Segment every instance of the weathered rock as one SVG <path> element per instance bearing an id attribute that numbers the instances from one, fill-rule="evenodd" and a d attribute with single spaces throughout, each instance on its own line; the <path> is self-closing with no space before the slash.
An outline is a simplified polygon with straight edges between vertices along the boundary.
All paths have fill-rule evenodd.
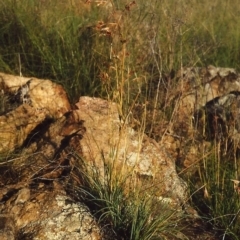
<path id="1" fill-rule="evenodd" d="M 4 175 L 0 175 L 0 200 L 2 204 L 0 211 L 5 220 L 1 228 L 10 229 L 12 236 L 16 237 L 29 236 L 33 239 L 100 239 L 100 230 L 94 219 L 82 204 L 75 202 L 67 196 L 64 188 L 71 183 L 81 185 L 81 176 L 76 176 L 73 169 L 79 166 L 78 159 L 73 153 L 78 154 L 90 167 L 95 168 L 100 172 L 100 177 L 104 180 L 104 163 L 116 164 L 116 175 L 131 174 L 134 181 L 130 183 L 132 189 L 140 185 L 144 190 L 150 188 L 149 193 L 161 200 L 167 199 L 181 209 L 188 199 L 186 184 L 178 176 L 175 169 L 175 160 L 169 155 L 165 146 L 157 143 L 142 132 L 138 132 L 132 129 L 128 123 L 128 119 L 124 121 L 120 119 L 117 104 L 99 98 L 81 97 L 77 104 L 78 110 L 71 110 L 66 94 L 62 87 L 47 80 L 29 79 L 17 77 L 13 77 L 13 82 L 10 75 L 0 74 L 1 84 L 3 94 L 9 94 L 8 104 L 14 103 L 11 109 L 5 108 L 4 115 L 0 116 L 0 129 L 1 133 L 0 146 L 0 152 L 13 152 L 21 147 L 20 155 L 15 159 L 11 159 L 13 171 L 17 172 L 17 178 L 13 174 L 11 180 L 7 181 Z M 23 183 L 16 184 L 14 178 Z M 81 225 L 81 219 L 85 225 Z"/>
<path id="2" fill-rule="evenodd" d="M 118 174 L 124 174 L 124 166 L 129 169 L 140 178 L 149 178 L 154 187 L 156 196 L 169 196 L 174 202 L 183 203 L 187 200 L 186 187 L 185 183 L 178 177 L 175 168 L 175 162 L 168 154 L 164 146 L 157 143 L 152 139 L 148 138 L 144 133 L 134 131 L 126 122 L 121 121 L 119 117 L 117 104 L 99 98 L 81 97 L 78 103 L 76 104 L 79 109 L 75 111 L 81 118 L 85 122 L 85 126 L 87 130 L 80 142 L 84 159 L 92 166 L 97 166 L 103 177 L 104 175 L 104 162 L 115 162 L 116 165 L 119 165 L 119 169 Z"/>
<path id="3" fill-rule="evenodd" d="M 184 69 L 178 73 L 178 79 L 177 88 L 172 90 L 172 105 L 174 108 L 173 117 L 167 127 L 167 131 L 160 130 L 165 133 L 161 135 L 161 142 L 164 142 L 167 149 L 171 155 L 175 159 L 181 173 L 187 173 L 191 174 L 196 172 L 200 161 L 211 152 L 211 141 L 216 140 L 221 144 L 221 149 L 225 154 L 230 152 L 235 153 L 238 151 L 239 140 L 239 113 L 240 75 L 235 69 L 229 68 L 218 68 L 210 66 L 206 68 L 188 68 Z M 235 150 L 232 149 L 234 145 Z"/>
<path id="4" fill-rule="evenodd" d="M 15 234 L 16 236 L 14 222 L 12 217 L 8 215 L 0 214 L 0 239 L 3 240 L 15 240 Z"/>
<path id="5" fill-rule="evenodd" d="M 83 204 L 76 203 L 67 196 L 64 190 L 64 182 L 59 182 L 62 176 L 70 173 L 74 163 L 68 155 L 67 147 L 73 141 L 80 138 L 84 131 L 81 120 L 73 118 L 75 116 L 71 110 L 66 93 L 61 86 L 47 80 L 32 79 L 12 76 L 4 74 L 0 74 L 0 84 L 2 97 L 6 97 L 6 106 L 3 106 L 0 118 L 0 153 L 9 153 L 13 152 L 17 149 L 21 148 L 21 152 L 17 158 L 3 161 L 1 165 L 12 162 L 11 168 L 7 169 L 7 167 L 1 168 L 0 187 L 0 200 L 1 204 L 0 213 L 0 239 L 20 239 L 24 238 L 37 239 L 101 239 L 101 235 L 100 230 L 90 212 Z M 9 174 L 7 179 L 5 172 L 12 172 L 16 172 L 19 183 L 10 185 L 6 183 L 14 183 L 16 176 Z M 46 186 L 44 181 L 48 183 Z"/>
<path id="6" fill-rule="evenodd" d="M 33 239 L 37 240 L 50 239 L 48 240 L 71 239 L 98 240 L 102 239 L 101 231 L 92 215 L 87 207 L 80 203 L 74 202 L 71 198 L 67 196 L 62 186 L 57 181 L 50 187 L 41 183 L 35 189 L 31 189 L 23 184 L 22 188 L 11 186 L 11 188 L 5 189 L 5 194 L 0 198 L 0 202 L 5 201 L 4 209 L 1 209 L 2 214 L 0 214 L 0 238 L 9 240 L 12 239 Z"/>
<path id="7" fill-rule="evenodd" d="M 177 102 L 178 106 L 177 111 L 178 112 L 177 117 L 178 121 L 182 123 L 185 128 L 191 128 L 192 122 L 192 117 L 195 111 L 196 111 L 202 107 L 208 102 L 215 98 L 231 92 L 232 91 L 240 91 L 240 75 L 234 69 L 230 68 L 217 68 L 210 66 L 206 68 L 188 68 L 179 73 L 179 81 L 178 92 L 179 96 Z"/>
<path id="8" fill-rule="evenodd" d="M 19 77 L 17 76 L 0 73 L 0 89 L 4 94 L 8 95 L 10 94 L 15 96 L 13 100 L 17 101 L 19 105 L 25 103 L 27 104 L 36 110 L 41 110 L 45 113 L 47 117 L 57 118 L 61 117 L 65 113 L 71 110 L 70 104 L 66 93 L 62 86 L 55 83 L 49 80 L 40 79 L 32 78 Z"/>
<path id="9" fill-rule="evenodd" d="M 46 117 L 46 114 L 40 110 L 35 109 L 28 105 L 21 105 L 15 110 L 3 116 L 0 116 L 0 153 L 10 153 L 21 146 L 33 129 L 35 129 L 39 124 L 43 122 Z"/>
<path id="10" fill-rule="evenodd" d="M 207 153 L 210 145 L 209 138 L 206 139 L 206 129 L 199 127 L 202 124 L 200 119 L 201 111 L 205 112 L 205 106 L 216 98 L 226 95 L 232 92 L 240 92 L 240 74 L 235 69 L 229 68 L 218 68 L 213 66 L 209 66 L 205 68 L 187 68 L 180 70 L 177 76 L 177 85 L 175 88 L 169 89 L 169 99 L 168 96 L 165 104 L 172 114 L 169 124 L 163 124 L 158 121 L 154 124 L 152 133 L 163 143 L 164 143 L 168 151 L 182 168 L 186 168 L 189 170 L 193 167 L 196 171 L 197 164 L 204 154 Z M 160 118 L 164 115 L 159 111 Z M 225 106 L 220 107 L 225 109 Z"/>
<path id="11" fill-rule="evenodd" d="M 10 153 L 21 146 L 32 131 L 46 119 L 56 119 L 61 117 L 66 113 L 71 110 L 69 102 L 66 93 L 62 87 L 48 80 L 43 80 L 32 78 L 32 79 L 8 75 L 1 73 L 0 76 L 0 90 L 4 95 L 8 95 L 10 99 L 8 103 L 16 106 L 17 107 L 4 115 L 0 116 L 0 153 Z"/>
<path id="12" fill-rule="evenodd" d="M 207 102 L 205 106 L 195 112 L 195 118 L 196 126 L 200 131 L 204 133 L 203 137 L 209 141 L 215 140 L 222 144 L 222 151 L 226 154 L 230 150 L 234 155 L 240 148 L 240 119 L 239 121 L 240 115 L 240 92 L 231 92 L 231 93 L 215 98 L 211 101 Z M 234 147 L 233 149 L 228 147 Z"/>

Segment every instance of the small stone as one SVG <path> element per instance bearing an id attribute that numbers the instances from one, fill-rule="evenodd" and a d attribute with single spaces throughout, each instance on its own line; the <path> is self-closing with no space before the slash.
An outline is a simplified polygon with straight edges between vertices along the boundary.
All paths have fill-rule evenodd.
<path id="1" fill-rule="evenodd" d="M 16 206 L 18 204 L 22 204 L 29 200 L 30 196 L 30 189 L 28 188 L 24 188 L 22 189 L 18 192 L 18 196 L 16 200 L 15 201 Z"/>

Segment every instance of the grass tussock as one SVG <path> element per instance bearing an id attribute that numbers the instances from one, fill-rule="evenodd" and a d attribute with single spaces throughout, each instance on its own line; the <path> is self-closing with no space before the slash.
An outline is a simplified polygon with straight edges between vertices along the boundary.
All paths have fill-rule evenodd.
<path id="1" fill-rule="evenodd" d="M 210 153 L 204 157 L 201 165 L 199 168 L 197 176 L 191 179 L 192 183 L 192 191 L 198 191 L 193 196 L 192 200 L 199 212 L 204 218 L 207 223 L 216 231 L 218 232 L 221 239 L 238 239 L 240 233 L 239 229 L 240 213 L 239 209 L 240 205 L 239 190 L 239 182 L 237 179 L 236 173 L 238 168 L 232 157 L 225 155 L 221 155 L 220 143 L 215 143 Z M 199 191 L 195 188 L 201 189 Z"/>
<path id="2" fill-rule="evenodd" d="M 103 158 L 104 166 L 103 175 L 99 168 L 88 165 L 83 159 L 79 158 L 81 164 L 77 170 L 77 176 L 81 176 L 81 185 L 73 189 L 70 185 L 68 190 L 81 201 L 87 204 L 90 209 L 101 225 L 104 233 L 107 233 L 110 238 L 115 239 L 136 239 L 140 240 L 161 239 L 174 239 L 180 232 L 180 228 L 178 224 L 182 217 L 177 211 L 173 209 L 163 200 L 159 200 L 153 197 L 153 195 L 143 187 L 138 187 L 133 183 L 137 180 L 132 171 L 118 171 L 115 165 L 115 161 L 107 163 Z"/>

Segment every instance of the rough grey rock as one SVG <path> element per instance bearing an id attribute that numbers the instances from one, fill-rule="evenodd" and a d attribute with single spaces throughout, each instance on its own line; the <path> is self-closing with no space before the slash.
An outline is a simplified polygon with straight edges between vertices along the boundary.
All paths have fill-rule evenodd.
<path id="1" fill-rule="evenodd" d="M 177 109 L 178 114 L 177 115 L 179 121 L 186 122 L 190 125 L 191 119 L 189 116 L 193 116 L 194 112 L 204 106 L 208 102 L 212 100 L 217 97 L 227 94 L 233 91 L 240 91 L 240 75 L 235 69 L 229 68 L 217 68 L 213 66 L 209 66 L 206 68 L 186 68 L 179 72 L 178 89 L 175 96 L 177 99 L 179 106 Z"/>
<path id="2" fill-rule="evenodd" d="M 90 213 L 89 209 L 83 204 L 74 202 L 64 191 L 59 184 L 55 183 L 55 185 L 59 185 L 57 190 L 55 186 L 54 191 L 49 190 L 43 185 L 39 186 L 38 191 L 30 190 L 27 186 L 20 189 L 7 200 L 4 204 L 5 206 L 0 217 L 1 222 L 0 229 L 0 235 L 1 239 L 21 239 L 25 237 L 29 239 L 40 240 L 48 239 L 49 240 L 81 239 L 86 240 L 98 240 L 102 239 L 101 230 L 98 226 L 94 218 Z M 0 200 L 1 202 L 4 198 Z"/>

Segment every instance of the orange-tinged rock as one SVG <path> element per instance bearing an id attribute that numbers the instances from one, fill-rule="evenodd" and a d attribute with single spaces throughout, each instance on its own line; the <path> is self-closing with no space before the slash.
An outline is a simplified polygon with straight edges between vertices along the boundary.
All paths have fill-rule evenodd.
<path id="1" fill-rule="evenodd" d="M 53 119 L 53 121 L 62 117 L 63 115 L 71 110 L 70 104 L 66 93 L 62 86 L 49 80 L 21 77 L 0 73 L 0 89 L 2 97 L 7 96 L 6 98 L 11 98 L 11 100 L 8 104 L 10 108 L 10 112 L 6 108 L 6 113 L 0 117 L 0 153 L 10 153 L 21 146 L 33 130 L 47 119 Z"/>

